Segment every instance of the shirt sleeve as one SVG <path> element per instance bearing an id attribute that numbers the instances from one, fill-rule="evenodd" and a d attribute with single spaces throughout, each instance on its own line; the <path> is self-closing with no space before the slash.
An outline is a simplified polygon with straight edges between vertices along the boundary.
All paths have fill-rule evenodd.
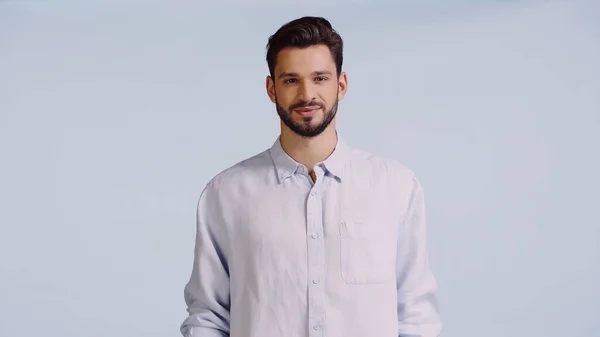
<path id="1" fill-rule="evenodd" d="M 208 184 L 200 195 L 196 216 L 196 232 L 193 265 L 191 276 L 184 289 L 184 295 L 188 315 L 179 329 L 184 337 L 229 337 L 230 315 L 230 284 L 227 260 L 224 247 L 225 238 L 224 229 L 220 222 L 216 205 L 216 196 Z"/>
<path id="2" fill-rule="evenodd" d="M 398 236 L 397 273 L 397 307 L 399 324 L 398 337 L 436 337 L 440 335 L 442 329 L 437 298 L 437 284 L 429 265 L 427 246 L 425 210 L 424 194 L 421 186 L 417 178 L 413 176 L 411 194 L 409 200 L 409 205 Z"/>

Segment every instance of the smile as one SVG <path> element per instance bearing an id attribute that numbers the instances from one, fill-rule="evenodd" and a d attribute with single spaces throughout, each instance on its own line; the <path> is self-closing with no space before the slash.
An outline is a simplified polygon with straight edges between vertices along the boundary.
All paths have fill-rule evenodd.
<path id="1" fill-rule="evenodd" d="M 316 106 L 312 106 L 310 107 L 305 107 L 294 109 L 295 112 L 304 117 L 309 117 L 314 115 L 317 111 L 321 109 L 320 107 Z"/>

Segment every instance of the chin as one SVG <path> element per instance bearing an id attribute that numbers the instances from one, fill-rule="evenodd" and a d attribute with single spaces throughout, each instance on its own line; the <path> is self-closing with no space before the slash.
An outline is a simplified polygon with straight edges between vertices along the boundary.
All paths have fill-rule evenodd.
<path id="1" fill-rule="evenodd" d="M 298 123 L 299 123 L 303 125 L 317 126 L 318 125 L 321 123 L 322 119 L 318 117 L 302 117 L 298 119 Z"/>

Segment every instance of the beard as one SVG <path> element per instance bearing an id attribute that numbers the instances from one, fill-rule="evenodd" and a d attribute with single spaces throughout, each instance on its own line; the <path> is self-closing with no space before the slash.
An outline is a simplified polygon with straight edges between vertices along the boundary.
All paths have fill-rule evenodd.
<path id="1" fill-rule="evenodd" d="M 337 112 L 339 99 L 336 96 L 336 99 L 330 110 L 326 110 L 325 104 L 318 102 L 310 102 L 302 101 L 289 106 L 287 110 L 282 107 L 277 100 L 275 104 L 278 115 L 284 124 L 291 130 L 298 135 L 305 138 L 311 138 L 320 135 L 330 124 L 335 117 Z M 299 121 L 294 120 L 292 116 L 294 109 L 304 107 L 310 107 L 313 106 L 317 106 L 321 108 L 321 110 L 325 112 L 322 120 L 317 124 L 313 125 L 312 122 L 314 117 L 306 117 Z"/>

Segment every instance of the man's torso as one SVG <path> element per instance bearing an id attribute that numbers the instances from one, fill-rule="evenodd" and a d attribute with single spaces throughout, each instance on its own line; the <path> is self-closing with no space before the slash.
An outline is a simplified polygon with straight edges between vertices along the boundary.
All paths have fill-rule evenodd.
<path id="1" fill-rule="evenodd" d="M 276 143 L 271 149 L 239 163 L 217 175 L 209 184 L 214 200 L 212 215 L 221 228 L 231 284 L 231 337 L 259 337 L 284 336 L 288 337 L 323 336 L 336 337 L 397 336 L 396 262 L 401 224 L 416 180 L 411 171 L 394 161 L 343 145 L 333 159 L 314 169 L 318 179 L 313 183 L 306 168 L 292 161 Z"/>

